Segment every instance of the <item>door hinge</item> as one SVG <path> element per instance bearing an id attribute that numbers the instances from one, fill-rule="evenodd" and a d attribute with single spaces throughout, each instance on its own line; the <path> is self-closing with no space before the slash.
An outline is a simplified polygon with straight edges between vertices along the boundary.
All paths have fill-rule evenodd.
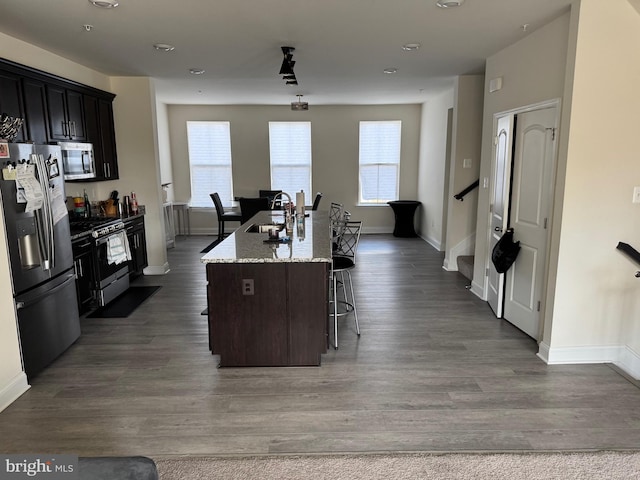
<path id="1" fill-rule="evenodd" d="M 486 268 L 485 275 L 487 278 L 489 275 L 489 273 L 490 269 L 488 268 Z"/>
<path id="2" fill-rule="evenodd" d="M 541 303 L 539 300 L 537 303 L 537 311 L 540 312 L 541 307 Z"/>
<path id="3" fill-rule="evenodd" d="M 547 229 L 548 222 L 548 218 L 544 218 L 544 227 L 542 228 Z"/>
<path id="4" fill-rule="evenodd" d="M 498 145 L 499 137 L 500 136 L 495 136 L 493 140 L 494 144 L 494 146 L 497 146 Z"/>

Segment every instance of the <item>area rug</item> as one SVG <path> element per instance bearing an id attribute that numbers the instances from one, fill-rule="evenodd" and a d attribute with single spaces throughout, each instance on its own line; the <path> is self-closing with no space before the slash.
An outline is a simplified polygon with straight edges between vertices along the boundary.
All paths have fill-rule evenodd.
<path id="1" fill-rule="evenodd" d="M 221 240 L 217 239 L 214 241 L 202 250 L 201 249 L 200 253 L 206 253 L 213 249 L 213 248 L 221 242 Z"/>
<path id="2" fill-rule="evenodd" d="M 481 479 L 502 480 L 617 480 L 638 479 L 640 474 L 640 452 L 598 452 L 588 453 L 571 453 L 474 454 L 423 454 L 280 456 L 251 457 L 155 459 L 162 480 L 209 480 L 226 479 L 260 480 L 271 479 L 286 480 L 290 479 L 329 480 L 401 480 L 412 479 L 429 480 L 434 479 L 477 480 Z"/>
<path id="3" fill-rule="evenodd" d="M 132 286 L 125 292 L 104 306 L 97 309 L 86 317 L 89 318 L 124 318 L 130 315 L 146 300 L 158 291 L 162 287 L 158 286 Z"/>

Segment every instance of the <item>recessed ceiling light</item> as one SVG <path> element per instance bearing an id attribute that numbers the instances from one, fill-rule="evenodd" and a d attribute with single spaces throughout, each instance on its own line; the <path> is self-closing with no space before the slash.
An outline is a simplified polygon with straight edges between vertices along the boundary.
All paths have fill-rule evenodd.
<path id="1" fill-rule="evenodd" d="M 388 74 L 393 74 L 397 73 L 397 68 L 391 67 L 389 68 L 385 68 L 383 71 L 383 73 Z"/>
<path id="2" fill-rule="evenodd" d="M 189 73 L 195 75 L 200 75 L 206 72 L 204 71 L 206 70 L 195 68 L 191 68 L 190 70 L 189 68 Z"/>
<path id="3" fill-rule="evenodd" d="M 406 51 L 413 51 L 418 50 L 421 46 L 421 44 L 419 43 L 408 43 L 404 45 L 403 45 L 402 49 Z"/>
<path id="4" fill-rule="evenodd" d="M 116 8 L 119 4 L 120 3 L 116 0 L 88 0 L 91 4 L 99 8 L 109 9 Z"/>
<path id="5" fill-rule="evenodd" d="M 436 5 L 441 8 L 452 8 L 461 6 L 464 2 L 466 0 L 440 0 L 436 2 Z"/>
<path id="6" fill-rule="evenodd" d="M 172 51 L 176 48 L 172 45 L 160 43 L 158 43 L 153 45 L 154 48 L 159 51 L 168 52 Z"/>

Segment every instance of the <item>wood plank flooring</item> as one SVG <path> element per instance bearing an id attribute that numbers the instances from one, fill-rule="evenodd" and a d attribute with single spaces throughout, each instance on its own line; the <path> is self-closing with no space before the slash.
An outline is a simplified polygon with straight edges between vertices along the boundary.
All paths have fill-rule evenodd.
<path id="1" fill-rule="evenodd" d="M 397 239 L 389 235 L 363 235 L 354 276 L 362 336 L 357 338 L 351 317 L 344 317 L 339 328 L 340 349 L 324 354 L 321 367 L 291 368 L 216 368 L 219 359 L 208 352 L 206 317 L 199 314 L 206 307 L 205 274 L 199 251 L 213 239 L 205 236 L 178 237 L 176 248 L 169 251 L 170 273 L 166 276 L 141 278 L 139 284 L 162 285 L 162 289 L 127 319 L 82 319 L 82 336 L 73 347 L 33 381 L 31 389 L 0 415 L 0 451 L 5 453 L 58 452 L 85 455 L 201 455 L 413 451 L 481 451 L 635 449 L 640 448 L 640 390 L 609 365 L 548 366 L 536 357 L 537 347 L 534 341 L 506 322 L 495 319 L 487 305 L 464 288 L 468 281 L 458 273 L 442 271 L 442 255 L 420 239 Z"/>

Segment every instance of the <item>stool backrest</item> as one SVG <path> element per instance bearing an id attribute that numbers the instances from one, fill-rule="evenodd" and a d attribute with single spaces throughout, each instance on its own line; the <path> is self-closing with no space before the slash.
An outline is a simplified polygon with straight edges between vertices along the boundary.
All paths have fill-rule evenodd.
<path id="1" fill-rule="evenodd" d="M 336 247 L 333 253 L 334 256 L 338 256 L 351 258 L 354 264 L 358 245 L 362 227 L 362 221 L 341 221 L 336 224 L 339 234 L 335 243 Z"/>

